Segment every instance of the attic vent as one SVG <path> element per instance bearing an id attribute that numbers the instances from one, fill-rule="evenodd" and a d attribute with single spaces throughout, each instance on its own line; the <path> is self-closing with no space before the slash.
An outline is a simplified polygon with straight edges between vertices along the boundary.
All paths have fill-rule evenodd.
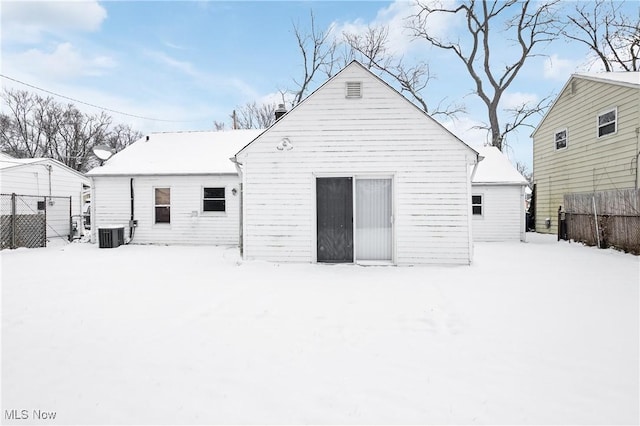
<path id="1" fill-rule="evenodd" d="M 346 98 L 361 98 L 362 96 L 362 82 L 346 82 Z"/>

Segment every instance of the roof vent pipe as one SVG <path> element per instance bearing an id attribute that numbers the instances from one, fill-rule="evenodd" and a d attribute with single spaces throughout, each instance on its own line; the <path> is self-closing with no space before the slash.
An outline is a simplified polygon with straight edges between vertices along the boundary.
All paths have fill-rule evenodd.
<path id="1" fill-rule="evenodd" d="M 275 111 L 275 117 L 276 121 L 280 119 L 281 117 L 287 113 L 287 111 L 285 107 L 285 104 L 279 104 L 277 109 Z"/>

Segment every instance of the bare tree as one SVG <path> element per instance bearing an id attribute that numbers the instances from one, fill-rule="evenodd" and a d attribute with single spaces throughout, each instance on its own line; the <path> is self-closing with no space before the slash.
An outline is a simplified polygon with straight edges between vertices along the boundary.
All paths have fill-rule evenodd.
<path id="1" fill-rule="evenodd" d="M 3 151 L 20 158 L 33 158 L 42 154 L 47 148 L 51 136 L 52 118 L 47 112 L 50 108 L 52 102 L 50 98 L 43 98 L 26 91 L 4 89 L 1 96 L 6 108 L 7 114 L 1 113 L 0 141 Z"/>
<path id="2" fill-rule="evenodd" d="M 384 76 L 389 77 L 397 83 L 402 93 L 409 96 L 424 112 L 433 116 L 442 115 L 453 117 L 465 110 L 464 106 L 460 104 L 451 104 L 444 106 L 445 98 L 439 102 L 436 108 L 430 109 L 427 101 L 422 92 L 434 77 L 431 73 L 428 63 L 420 61 L 412 65 L 406 65 L 403 57 L 396 57 L 390 50 L 388 46 L 388 38 L 389 30 L 387 26 L 378 25 L 368 27 L 364 33 L 344 33 L 343 37 L 351 52 L 350 57 L 357 59 L 368 68 L 375 70 Z"/>
<path id="3" fill-rule="evenodd" d="M 78 171 L 86 171 L 96 164 L 92 154 L 93 146 L 100 144 L 107 144 L 117 151 L 128 145 L 140 137 L 140 133 L 133 130 L 128 126 L 119 125 L 111 129 L 112 118 L 103 112 L 95 115 L 84 114 L 72 104 L 63 105 L 55 102 L 51 97 L 44 98 L 26 91 L 6 89 L 2 93 L 1 97 L 8 113 L 0 114 L 0 150 L 17 158 L 25 158 L 46 157 L 55 159 Z"/>
<path id="4" fill-rule="evenodd" d="M 594 2 L 575 3 L 573 11 L 564 19 L 559 22 L 562 35 L 568 39 L 585 44 L 595 56 L 595 60 L 601 63 L 607 72 L 619 69 L 627 71 L 640 71 L 640 15 L 633 18 L 623 12 L 624 2 L 600 0 Z"/>
<path id="5" fill-rule="evenodd" d="M 290 106 L 293 107 L 303 100 L 309 89 L 310 86 L 318 72 L 324 73 L 327 77 L 331 77 L 336 63 L 336 53 L 337 45 L 336 41 L 332 38 L 330 29 L 326 31 L 322 31 L 317 28 L 313 11 L 310 11 L 310 33 L 304 33 L 300 28 L 298 24 L 294 24 L 293 28 L 299 50 L 302 56 L 303 64 L 302 79 L 293 79 L 297 87 L 293 92 L 294 96 Z"/>
<path id="6" fill-rule="evenodd" d="M 530 186 L 533 182 L 533 175 L 527 164 L 523 162 L 517 161 L 516 160 L 515 166 L 517 171 L 526 179 Z"/>
<path id="7" fill-rule="evenodd" d="M 275 121 L 275 117 L 276 105 L 272 103 L 257 104 L 256 102 L 249 102 L 244 105 L 237 107 L 229 116 L 231 119 L 231 129 L 265 129 L 271 126 Z M 223 131 L 227 128 L 225 123 L 223 122 L 214 121 L 214 127 L 216 131 Z"/>
<path id="8" fill-rule="evenodd" d="M 457 6 L 448 8 L 437 5 L 430 1 L 418 0 L 419 12 L 410 19 L 409 27 L 416 38 L 425 40 L 434 46 L 450 52 L 463 63 L 475 86 L 475 93 L 483 102 L 487 110 L 488 124 L 484 127 L 490 132 L 492 145 L 502 150 L 506 135 L 524 123 L 524 119 L 542 108 L 541 103 L 533 107 L 532 113 L 526 112 L 526 106 L 520 109 L 519 116 L 503 128 L 500 122 L 500 102 L 504 93 L 513 82 L 528 58 L 534 56 L 534 48 L 541 43 L 552 41 L 558 33 L 552 8 L 559 0 L 540 2 L 528 0 L 484 1 L 468 0 Z M 466 24 L 466 31 L 460 37 L 464 37 L 464 42 L 459 40 L 446 40 L 431 32 L 430 27 L 433 16 L 442 15 L 462 15 Z M 515 56 L 503 66 L 499 67 L 492 65 L 491 53 L 495 46 L 496 39 L 509 39 L 514 42 L 514 47 L 508 51 Z M 495 27 L 502 28 L 496 32 L 496 37 L 492 37 Z"/>
<path id="9" fill-rule="evenodd" d="M 272 125 L 275 121 L 275 116 L 276 104 L 265 103 L 259 105 L 255 102 L 250 102 L 240 107 L 236 111 L 236 128 L 241 129 L 265 129 Z"/>

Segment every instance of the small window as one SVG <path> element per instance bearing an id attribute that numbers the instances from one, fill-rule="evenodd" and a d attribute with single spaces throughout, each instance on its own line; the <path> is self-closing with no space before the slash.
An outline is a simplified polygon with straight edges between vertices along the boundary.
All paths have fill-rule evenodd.
<path id="1" fill-rule="evenodd" d="M 155 188 L 155 223 L 170 223 L 170 188 Z"/>
<path id="2" fill-rule="evenodd" d="M 223 212 L 226 210 L 225 193 L 225 187 L 210 187 L 208 188 L 204 188 L 203 193 L 203 212 Z"/>
<path id="3" fill-rule="evenodd" d="M 346 82 L 346 98 L 361 98 L 362 96 L 362 82 Z"/>
<path id="4" fill-rule="evenodd" d="M 567 147 L 567 129 L 563 129 L 563 130 L 556 132 L 554 137 L 555 141 L 555 148 L 556 150 L 563 149 Z"/>
<path id="5" fill-rule="evenodd" d="M 482 195 L 472 195 L 472 214 L 475 215 L 481 215 L 483 214 Z"/>
<path id="6" fill-rule="evenodd" d="M 617 107 L 612 109 L 598 115 L 598 137 L 602 137 L 607 135 L 616 133 L 617 129 Z"/>

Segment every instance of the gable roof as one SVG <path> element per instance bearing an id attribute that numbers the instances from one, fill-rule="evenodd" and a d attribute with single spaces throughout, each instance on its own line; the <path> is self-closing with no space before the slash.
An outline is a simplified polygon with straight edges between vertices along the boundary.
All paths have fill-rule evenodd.
<path id="1" fill-rule="evenodd" d="M 220 174 L 237 174 L 235 164 L 230 159 L 241 148 L 264 130 L 250 130 L 208 131 L 154 133 L 140 139 L 116 154 L 102 165 L 95 168 L 88 172 L 87 176 L 158 175 Z"/>
<path id="2" fill-rule="evenodd" d="M 573 74 L 574 77 L 612 84 L 636 87 L 640 87 L 640 71 L 636 72 L 623 71 L 621 72 L 595 72 L 577 73 Z"/>
<path id="3" fill-rule="evenodd" d="M 477 154 L 477 151 L 459 138 L 435 119 L 425 112 L 390 85 L 381 78 L 368 69 L 357 60 L 353 60 L 341 70 L 327 80 L 299 103 L 296 105 L 279 120 L 274 123 L 268 128 L 262 132 L 236 153 L 236 157 L 256 141 L 262 134 L 266 133 L 279 124 L 282 120 L 286 120 L 288 113 L 297 109 L 304 104 L 333 80 L 348 69 L 354 66 L 359 67 L 396 94 L 398 96 L 438 126 L 443 130 L 470 150 Z"/>
<path id="4" fill-rule="evenodd" d="M 89 182 L 85 175 L 57 160 L 50 158 L 15 158 L 3 153 L 0 153 L 0 170 L 5 170 L 19 168 L 25 166 L 41 164 L 45 165 L 46 164 L 58 167 L 70 173 L 74 174 L 79 178 L 87 182 Z"/>
<path id="5" fill-rule="evenodd" d="M 623 86 L 633 88 L 640 88 L 640 71 L 623 71 L 619 72 L 594 72 L 576 73 L 572 74 L 560 91 L 547 111 L 531 134 L 531 138 L 535 135 L 540 127 L 552 110 L 564 92 L 574 79 L 581 79 L 593 81 L 601 83 Z"/>
<path id="6" fill-rule="evenodd" d="M 528 185 L 527 181 L 516 169 L 502 152 L 493 146 L 485 146 L 478 150 L 483 159 L 479 162 L 471 183 L 482 184 L 511 184 Z"/>

